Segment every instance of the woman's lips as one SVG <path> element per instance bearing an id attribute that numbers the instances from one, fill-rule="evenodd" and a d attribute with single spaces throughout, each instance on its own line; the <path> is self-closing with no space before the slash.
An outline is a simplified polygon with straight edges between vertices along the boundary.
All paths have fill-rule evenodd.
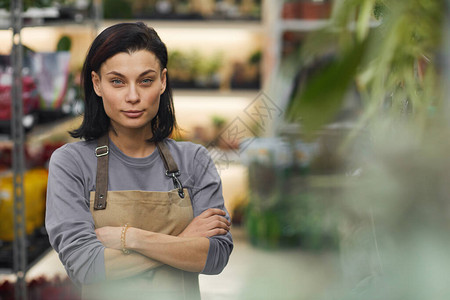
<path id="1" fill-rule="evenodd" d="M 139 111 L 137 110 L 130 110 L 128 111 L 123 111 L 123 114 L 128 117 L 131 118 L 137 118 L 141 116 L 144 112 L 140 110 Z"/>

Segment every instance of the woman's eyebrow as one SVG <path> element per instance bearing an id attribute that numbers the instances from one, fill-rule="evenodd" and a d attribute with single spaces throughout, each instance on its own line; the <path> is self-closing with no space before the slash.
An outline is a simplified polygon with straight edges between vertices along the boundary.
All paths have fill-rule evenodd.
<path id="1" fill-rule="evenodd" d="M 120 77 L 124 77 L 124 75 L 118 72 L 114 71 L 109 71 L 111 72 L 106 73 L 106 75 L 115 75 Z"/>
<path id="2" fill-rule="evenodd" d="M 157 73 L 156 71 L 152 69 L 147 69 L 149 70 L 146 70 L 139 75 L 139 77 L 144 76 L 150 73 Z M 108 75 L 113 75 L 123 77 L 124 77 L 126 76 L 122 74 L 119 72 L 115 71 L 111 71 L 105 74 Z"/>
<path id="3" fill-rule="evenodd" d="M 145 71 L 140 74 L 140 76 L 144 76 L 150 73 L 158 73 L 156 71 L 152 69 L 149 69 Z"/>

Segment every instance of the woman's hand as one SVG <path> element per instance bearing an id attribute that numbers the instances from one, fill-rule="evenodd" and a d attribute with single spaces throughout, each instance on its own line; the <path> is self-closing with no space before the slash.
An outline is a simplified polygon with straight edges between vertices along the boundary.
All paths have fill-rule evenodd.
<path id="1" fill-rule="evenodd" d="M 196 217 L 192 221 L 184 230 L 179 236 L 182 237 L 209 237 L 217 235 L 223 235 L 227 233 L 230 229 L 231 223 L 225 218 L 226 212 L 220 209 L 209 208 Z"/>
<path id="2" fill-rule="evenodd" d="M 118 249 L 118 250 L 122 249 L 121 240 L 122 227 L 116 227 L 107 226 L 99 228 L 95 230 L 97 237 L 105 247 L 109 248 Z"/>

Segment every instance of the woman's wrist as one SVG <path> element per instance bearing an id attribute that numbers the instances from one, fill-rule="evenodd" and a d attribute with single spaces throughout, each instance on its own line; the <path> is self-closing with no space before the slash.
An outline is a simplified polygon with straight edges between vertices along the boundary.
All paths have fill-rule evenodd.
<path id="1" fill-rule="evenodd" d="M 141 252 L 142 250 L 147 248 L 151 245 L 158 241 L 157 235 L 158 236 L 160 235 L 159 234 L 149 231 L 148 231 L 133 227 L 130 227 L 127 232 L 126 241 L 127 248 L 131 251 Z"/>
<path id="2" fill-rule="evenodd" d="M 126 238 L 126 246 L 128 250 L 132 251 L 136 249 L 137 247 L 136 242 L 138 239 L 139 231 L 140 230 L 134 227 L 129 227 L 127 231 Z"/>

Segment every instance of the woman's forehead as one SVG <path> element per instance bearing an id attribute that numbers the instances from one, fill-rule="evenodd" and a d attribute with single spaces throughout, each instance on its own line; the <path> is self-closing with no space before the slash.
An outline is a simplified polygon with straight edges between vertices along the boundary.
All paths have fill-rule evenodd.
<path id="1" fill-rule="evenodd" d="M 112 71 L 124 71 L 122 72 L 128 71 L 148 69 L 153 69 L 156 71 L 160 71 L 160 65 L 158 60 L 155 54 L 147 50 L 137 50 L 139 51 L 127 52 L 120 52 L 107 59 L 101 66 L 100 70 L 102 73 Z"/>

